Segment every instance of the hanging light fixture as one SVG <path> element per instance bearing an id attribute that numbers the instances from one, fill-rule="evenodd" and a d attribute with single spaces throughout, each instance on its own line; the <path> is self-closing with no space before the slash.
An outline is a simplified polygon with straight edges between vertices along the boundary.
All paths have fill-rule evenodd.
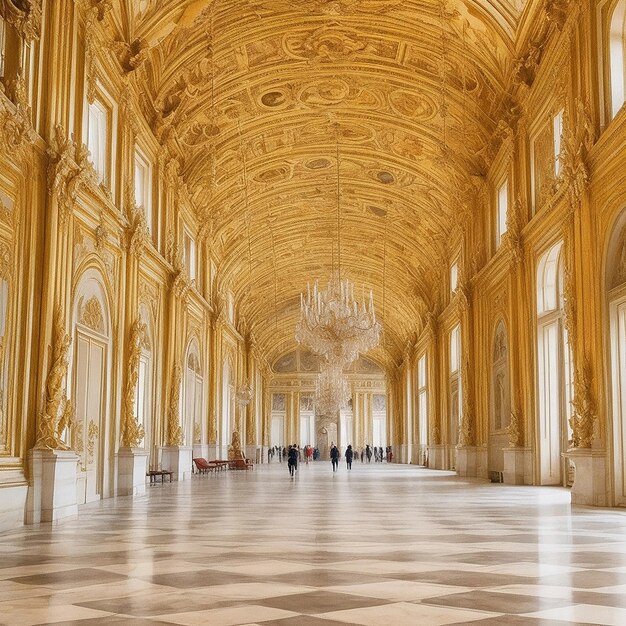
<path id="1" fill-rule="evenodd" d="M 316 382 L 315 397 L 315 411 L 318 416 L 334 416 L 342 409 L 347 407 L 351 396 L 349 384 L 341 368 L 328 364 L 324 364 Z"/>
<path id="2" fill-rule="evenodd" d="M 334 268 L 325 290 L 320 289 L 317 280 L 313 285 L 307 284 L 307 294 L 301 294 L 301 312 L 300 319 L 296 327 L 296 340 L 322 357 L 336 371 L 341 372 L 343 368 L 358 358 L 359 354 L 367 352 L 379 344 L 380 338 L 381 326 L 376 319 L 372 290 L 367 301 L 363 290 L 360 303 L 355 297 L 353 284 L 341 274 L 340 176 L 339 145 L 337 140 L 337 228 L 338 268 Z"/>

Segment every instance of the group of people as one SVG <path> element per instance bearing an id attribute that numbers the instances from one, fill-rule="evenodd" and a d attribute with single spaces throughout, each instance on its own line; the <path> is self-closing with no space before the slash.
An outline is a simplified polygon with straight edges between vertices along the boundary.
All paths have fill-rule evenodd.
<path id="1" fill-rule="evenodd" d="M 289 446 L 289 449 L 287 447 L 275 446 L 268 449 L 267 454 L 267 460 L 269 464 L 276 456 L 279 462 L 288 461 L 289 450 L 295 448 L 298 454 L 298 461 L 300 461 L 304 458 L 305 462 L 319 460 L 320 456 L 320 453 L 318 448 L 307 445 L 301 448 L 294 444 Z"/>
<path id="2" fill-rule="evenodd" d="M 291 444 L 288 448 L 277 446 L 268 449 L 268 463 L 276 456 L 281 463 L 284 459 L 287 463 L 289 472 L 291 477 L 294 477 L 298 467 L 298 463 L 303 459 L 307 462 L 320 459 L 320 454 L 319 449 L 308 445 L 301 448 L 295 444 Z M 393 459 L 392 447 L 388 446 L 384 448 L 381 446 L 372 448 L 369 444 L 359 452 L 349 444 L 344 454 L 347 469 L 351 470 L 353 461 L 370 462 L 374 457 L 374 462 L 382 462 L 386 460 L 389 464 Z M 331 443 L 330 452 L 330 456 L 333 472 L 337 471 L 341 457 L 341 453 L 338 447 L 333 443 Z"/>
<path id="3" fill-rule="evenodd" d="M 352 445 L 348 445 L 344 454 L 346 462 L 347 469 L 351 471 L 353 461 L 370 462 L 373 456 L 375 462 L 383 462 L 385 459 L 389 464 L 393 459 L 392 447 L 388 446 L 383 450 L 382 446 L 371 448 L 368 444 L 360 453 L 352 448 Z M 331 445 L 330 454 L 333 471 L 337 470 L 341 454 L 337 446 L 333 442 Z"/>

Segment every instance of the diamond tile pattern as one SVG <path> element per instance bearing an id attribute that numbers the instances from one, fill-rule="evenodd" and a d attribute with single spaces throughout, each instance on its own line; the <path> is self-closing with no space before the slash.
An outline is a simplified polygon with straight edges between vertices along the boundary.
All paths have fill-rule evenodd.
<path id="1" fill-rule="evenodd" d="M 571 508 L 569 492 L 559 488 L 532 488 L 495 485 L 411 466 L 354 464 L 353 471 L 332 473 L 329 463 L 303 465 L 291 480 L 284 465 L 261 466 L 252 471 L 193 477 L 191 481 L 151 486 L 144 497 L 109 499 L 82 507 L 79 520 L 51 527 L 26 528 L 0 536 L 0 624 L 25 626 L 33 624 L 182 624 L 294 626 L 456 624 L 625 624 L 626 615 L 626 511 Z"/>

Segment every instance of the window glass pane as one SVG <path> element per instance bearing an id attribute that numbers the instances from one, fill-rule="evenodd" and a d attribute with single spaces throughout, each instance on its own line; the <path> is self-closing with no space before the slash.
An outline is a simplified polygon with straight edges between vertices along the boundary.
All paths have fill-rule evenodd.
<path id="1" fill-rule="evenodd" d="M 457 289 L 458 285 L 458 264 L 454 263 L 450 269 L 450 284 L 451 292 L 453 292 Z"/>
<path id="2" fill-rule="evenodd" d="M 145 201 L 146 199 L 144 194 L 145 186 L 145 170 L 142 164 L 137 160 L 135 162 L 135 172 L 134 176 L 135 182 L 135 202 L 138 207 L 145 207 Z"/>
<path id="3" fill-rule="evenodd" d="M 561 111 L 553 118 L 553 133 L 554 153 L 555 175 L 559 176 L 561 169 L 561 143 L 563 128 L 563 111 Z"/>
<path id="4" fill-rule="evenodd" d="M 612 17 L 610 31 L 610 40 L 609 44 L 610 50 L 609 60 L 610 66 L 610 80 L 612 111 L 612 115 L 615 116 L 623 106 L 625 101 L 625 65 L 624 61 L 625 47 L 625 40 L 626 34 L 624 28 L 626 13 L 626 0 L 622 0 L 616 6 Z"/>
<path id="5" fill-rule="evenodd" d="M 0 16 L 0 78 L 4 77 L 5 58 L 6 40 L 6 26 L 4 18 Z"/>
<path id="6" fill-rule="evenodd" d="M 450 340 L 450 372 L 453 373 L 458 371 L 460 366 L 460 330 L 458 325 L 451 331 Z"/>
<path id="7" fill-rule="evenodd" d="M 426 356 L 424 355 L 418 360 L 418 388 L 421 389 L 426 386 Z"/>
<path id="8" fill-rule="evenodd" d="M 497 228 L 497 244 L 499 245 L 503 236 L 507 229 L 508 194 L 508 180 L 506 180 L 499 189 L 498 194 Z"/>
<path id="9" fill-rule="evenodd" d="M 97 101 L 89 105 L 88 110 L 88 133 L 87 146 L 90 152 L 93 165 L 95 170 L 98 175 L 100 182 L 104 182 L 106 178 L 106 162 L 107 140 L 107 112 L 103 105 Z"/>

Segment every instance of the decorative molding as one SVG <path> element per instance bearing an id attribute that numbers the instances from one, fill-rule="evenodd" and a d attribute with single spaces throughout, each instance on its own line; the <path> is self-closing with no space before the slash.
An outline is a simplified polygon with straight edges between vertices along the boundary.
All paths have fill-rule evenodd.
<path id="1" fill-rule="evenodd" d="M 100 333 L 104 333 L 105 329 L 103 309 L 99 300 L 96 296 L 92 296 L 88 301 L 81 306 L 81 310 L 80 323 Z"/>

